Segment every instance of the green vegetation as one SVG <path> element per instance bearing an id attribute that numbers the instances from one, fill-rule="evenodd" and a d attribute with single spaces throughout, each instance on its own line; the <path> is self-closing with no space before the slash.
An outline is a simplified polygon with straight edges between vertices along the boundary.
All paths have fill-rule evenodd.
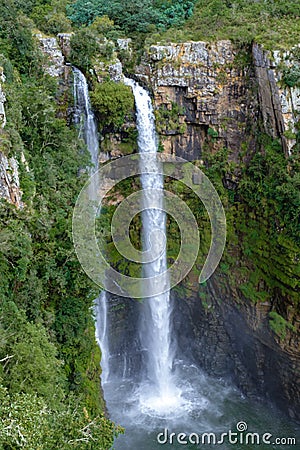
<path id="1" fill-rule="evenodd" d="M 32 449 L 47 450 L 95 449 L 104 450 L 109 449 L 112 443 L 110 436 L 116 435 L 122 429 L 114 427 L 102 414 L 94 418 L 90 418 L 86 409 L 82 410 L 75 396 L 70 396 L 66 403 L 52 410 L 44 399 L 35 394 L 20 393 L 12 394 L 0 382 L 0 450 Z"/>
<path id="2" fill-rule="evenodd" d="M 212 139 L 216 139 L 218 136 L 218 131 L 214 130 L 214 129 L 209 127 L 207 133 L 207 135 L 211 137 Z"/>
<path id="3" fill-rule="evenodd" d="M 269 321 L 271 329 L 281 338 L 285 339 L 286 333 L 288 328 L 294 330 L 295 332 L 295 328 L 290 324 L 280 315 L 274 311 L 273 311 L 269 313 L 270 321 Z"/>
<path id="4" fill-rule="evenodd" d="M 111 39 L 119 36 L 118 32 L 114 26 L 114 23 L 108 17 L 104 16 L 105 17 L 97 18 L 91 26 L 78 29 L 71 38 L 71 51 L 70 58 L 73 64 L 87 72 L 93 66 L 93 62 L 101 60 L 108 61 L 112 58 L 115 50 L 114 42 Z"/>
<path id="5" fill-rule="evenodd" d="M 99 243 L 99 247 L 103 248 L 106 259 L 112 267 L 121 273 L 131 277 L 140 277 L 141 275 L 142 265 L 125 258 L 118 251 L 115 246 L 111 233 L 111 223 L 112 217 L 117 207 L 116 200 L 120 195 L 126 199 L 133 191 L 140 189 L 140 180 L 136 177 L 129 177 L 120 182 L 112 189 L 107 197 L 106 197 L 101 209 L 101 214 L 97 222 L 97 226 Z M 129 231 L 130 240 L 135 248 L 141 251 L 141 220 L 140 213 L 133 218 L 130 224 Z"/>
<path id="6" fill-rule="evenodd" d="M 17 2 L 8 2 L 0 4 L 0 59 L 7 76 L 5 85 L 7 124 L 4 130 L 0 130 L 0 151 L 17 158 L 20 164 L 20 178 L 24 205 L 20 210 L 1 199 L 0 203 L 0 450 L 33 449 L 107 449 L 112 446 L 114 435 L 123 431 L 103 416 L 103 402 L 100 389 L 100 352 L 95 340 L 94 323 L 91 313 L 92 302 L 98 292 L 83 272 L 77 259 L 72 242 L 71 226 L 73 207 L 78 194 L 86 179 L 86 175 L 82 169 L 89 164 L 89 157 L 82 141 L 78 139 L 76 131 L 68 127 L 64 119 L 58 118 L 59 110 L 58 102 L 59 92 L 57 81 L 44 74 L 42 68 L 43 57 L 32 35 L 33 23 L 15 6 Z M 29 2 L 27 6 L 29 14 L 37 3 Z M 25 2 L 19 2 L 23 12 L 26 8 Z"/>
<path id="7" fill-rule="evenodd" d="M 134 99 L 131 88 L 121 83 L 117 83 L 110 81 L 109 81 L 96 85 L 94 90 L 91 94 L 91 98 L 92 104 L 101 124 L 103 125 L 119 127 L 123 124 L 125 116 L 130 114 L 134 108 Z"/>
<path id="8" fill-rule="evenodd" d="M 282 87 L 287 87 L 291 88 L 300 86 L 300 49 L 297 45 L 288 51 L 284 56 L 279 64 L 279 67 L 282 73 L 282 77 L 281 81 Z"/>
<path id="9" fill-rule="evenodd" d="M 254 41 L 262 44 L 267 48 L 272 49 L 289 48 L 299 43 L 300 27 L 299 19 L 300 13 L 300 3 L 296 0 L 289 1 L 285 0 L 267 0 L 263 1 L 247 0 L 198 0 L 195 5 L 192 17 L 181 27 L 174 27 L 165 33 L 158 35 L 153 35 L 152 42 L 159 41 L 170 41 L 174 42 L 192 40 L 214 41 L 220 39 L 230 39 L 239 44 L 248 44 Z"/>
<path id="10" fill-rule="evenodd" d="M 219 194 L 226 211 L 227 225 L 227 243 L 220 266 L 216 274 L 218 286 L 221 290 L 224 284 L 224 295 L 227 295 L 224 280 L 237 292 L 236 301 L 242 301 L 243 297 L 254 303 L 261 302 L 269 302 L 272 307 L 270 327 L 281 339 L 285 338 L 287 330 L 295 331 L 294 326 L 290 323 L 292 310 L 295 315 L 299 308 L 300 271 L 299 265 L 300 251 L 299 219 L 300 215 L 299 152 L 297 148 L 287 160 L 279 142 L 260 134 L 260 147 L 246 164 L 240 161 L 238 165 L 228 161 L 228 149 L 224 148 L 213 154 L 210 147 L 213 143 L 208 139 L 206 151 L 203 155 L 204 164 L 201 168 L 213 183 Z M 200 234 L 200 250 L 195 266 L 198 274 L 207 255 L 210 243 L 209 219 L 201 202 L 192 192 L 178 181 L 167 180 L 167 189 L 177 194 L 191 209 L 197 220 Z M 225 189 L 223 182 L 225 176 L 233 173 L 237 167 L 242 171 L 240 181 L 235 190 Z M 168 234 L 168 244 L 172 258 L 178 251 L 178 235 L 169 223 Z M 191 281 L 197 280 L 192 271 L 177 290 L 182 297 L 189 296 Z"/>
<path id="11" fill-rule="evenodd" d="M 264 137 L 262 144 L 264 150 L 254 155 L 249 166 L 245 168 L 242 181 L 239 186 L 239 192 L 243 201 L 252 208 L 257 210 L 269 223 L 272 234 L 281 235 L 290 237 L 298 246 L 300 243 L 299 226 L 300 206 L 300 161 L 298 151 L 293 152 L 288 161 L 287 161 L 283 153 L 281 145 L 278 141 L 272 141 L 269 137 Z"/>
<path id="12" fill-rule="evenodd" d="M 30 1 L 22 0 L 17 0 L 13 1 L 9 0 L 6 4 L 14 5 L 17 10 L 25 15 L 33 21 L 34 23 L 42 32 L 50 34 L 56 34 L 62 32 L 67 32 L 71 31 L 71 22 L 66 15 L 66 6 L 69 2 L 69 0 L 28 0 Z"/>
<path id="13" fill-rule="evenodd" d="M 69 6 L 68 10 L 70 19 L 77 25 L 89 25 L 98 17 L 107 16 L 127 34 L 138 32 L 143 33 L 151 31 L 155 29 L 165 29 L 171 26 L 177 25 L 181 25 L 185 19 L 191 16 L 194 4 L 194 1 L 190 0 L 129 0 L 125 2 L 121 0 L 116 0 L 109 2 L 102 0 L 92 0 L 88 3 L 84 0 L 78 0 Z"/>
<path id="14" fill-rule="evenodd" d="M 227 246 L 223 259 L 227 268 L 226 273 L 231 284 L 238 287 L 243 295 L 254 302 L 268 301 L 272 297 L 284 299 L 289 301 L 278 300 L 282 308 L 286 308 L 292 303 L 297 310 L 299 299 L 300 273 L 298 264 L 300 252 L 299 220 L 300 210 L 299 179 L 299 155 L 297 149 L 287 161 L 285 157 L 279 142 L 261 134 L 260 150 L 256 152 L 247 164 L 239 163 L 242 170 L 241 179 L 235 192 L 224 188 L 222 180 L 225 175 L 232 172 L 234 168 L 228 161 L 227 152 L 223 149 L 213 156 L 207 154 L 207 174 L 214 183 L 226 208 L 227 224 Z"/>
<path id="15" fill-rule="evenodd" d="M 161 105 L 154 111 L 156 122 L 156 128 L 159 133 L 167 135 L 172 134 L 182 134 L 186 132 L 187 126 L 185 122 L 181 122 L 180 118 L 184 116 L 184 108 L 180 107 L 177 103 L 173 102 L 172 101 L 170 109 L 165 105 Z"/>
<path id="16" fill-rule="evenodd" d="M 283 75 L 283 79 L 286 85 L 290 87 L 300 86 L 300 66 L 297 65 L 289 68 L 287 68 L 285 69 Z"/>

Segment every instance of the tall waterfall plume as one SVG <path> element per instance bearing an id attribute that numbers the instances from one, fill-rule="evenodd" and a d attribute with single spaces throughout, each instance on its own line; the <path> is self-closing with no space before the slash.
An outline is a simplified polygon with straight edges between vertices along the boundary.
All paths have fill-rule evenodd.
<path id="1" fill-rule="evenodd" d="M 142 234 L 143 250 L 153 250 L 153 256 L 159 254 L 150 262 L 143 264 L 144 277 L 152 278 L 167 271 L 166 240 L 166 214 L 163 210 L 163 176 L 160 169 L 160 163 L 157 157 L 158 142 L 155 127 L 154 115 L 150 96 L 145 89 L 132 80 L 125 78 L 125 83 L 131 87 L 134 95 L 137 114 L 138 141 L 139 153 L 143 156 L 141 160 L 142 168 L 141 182 L 143 191 Z M 174 359 L 171 336 L 172 332 L 171 320 L 172 308 L 167 276 L 164 281 L 164 293 L 157 295 L 152 295 L 151 290 L 143 293 L 144 297 L 140 322 L 140 340 L 146 355 L 146 371 L 145 375 L 149 386 L 142 385 L 140 399 L 142 408 L 153 410 L 159 412 L 171 409 L 180 402 L 180 391 L 175 385 L 172 373 L 173 359 Z M 155 230 L 155 240 L 153 239 Z"/>

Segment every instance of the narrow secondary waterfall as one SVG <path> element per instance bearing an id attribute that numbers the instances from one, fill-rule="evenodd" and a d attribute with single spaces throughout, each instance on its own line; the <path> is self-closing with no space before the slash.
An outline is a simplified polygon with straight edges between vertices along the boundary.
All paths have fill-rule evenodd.
<path id="1" fill-rule="evenodd" d="M 93 112 L 91 106 L 88 88 L 88 84 L 86 79 L 82 72 L 73 66 L 74 82 L 74 91 L 73 91 L 75 107 L 74 119 L 74 123 L 80 127 L 80 135 L 84 140 L 90 153 L 93 166 L 92 172 L 96 172 L 98 168 L 99 140 L 98 141 L 97 123 Z"/>
<path id="2" fill-rule="evenodd" d="M 167 268 L 166 241 L 166 215 L 163 209 L 163 176 L 160 172 L 160 164 L 157 158 L 157 151 L 158 145 L 153 112 L 151 100 L 146 90 L 130 79 L 125 79 L 125 83 L 131 87 L 134 95 L 137 114 L 138 141 L 139 153 L 146 156 L 142 163 L 142 169 L 141 182 L 143 190 L 143 201 L 142 224 L 142 238 L 144 250 L 152 249 L 152 254 L 160 254 L 150 262 L 143 265 L 144 276 L 150 278 L 166 272 Z M 172 309 L 169 290 L 161 294 L 153 296 L 150 292 L 144 292 L 144 296 L 140 328 L 140 338 L 141 344 L 147 355 L 146 375 L 150 382 L 148 391 L 143 385 L 141 397 L 141 403 L 147 408 L 161 412 L 166 411 L 178 404 L 180 397 L 180 393 L 174 383 L 172 371 L 174 357 L 171 342 L 171 317 Z M 160 209 L 151 208 L 153 192 L 149 193 L 149 189 L 155 189 L 155 203 Z M 168 280 L 165 279 L 165 287 L 168 288 Z M 150 238 L 154 236 L 155 229 L 155 240 Z"/>
<path id="3" fill-rule="evenodd" d="M 91 175 L 95 174 L 99 166 L 98 160 L 99 150 L 99 144 L 96 119 L 92 110 L 91 105 L 88 88 L 88 84 L 86 79 L 82 72 L 73 66 L 74 82 L 74 87 L 73 91 L 75 108 L 74 119 L 75 124 L 79 129 L 79 135 L 83 138 L 91 157 L 91 161 L 93 165 L 90 170 Z M 101 350 L 102 355 L 101 360 L 102 373 L 101 378 L 103 384 L 107 381 L 109 370 L 108 360 L 109 358 L 109 352 L 107 332 L 107 305 L 106 292 L 102 291 L 98 298 L 95 301 L 96 331 L 96 338 Z M 97 201 L 98 179 L 95 175 L 89 189 L 89 195 L 91 199 Z"/>
<path id="4" fill-rule="evenodd" d="M 74 118 L 75 125 L 77 125 L 79 129 L 79 134 L 81 138 L 83 138 L 91 157 L 91 161 L 93 165 L 90 170 L 91 175 L 95 174 L 98 169 L 99 143 L 97 128 L 97 124 L 91 105 L 88 89 L 88 84 L 86 79 L 82 72 L 78 68 L 73 67 L 74 80 L 73 91 L 75 107 Z M 89 187 L 89 194 L 91 199 L 97 201 L 97 193 L 98 179 L 95 175 Z"/>
<path id="5" fill-rule="evenodd" d="M 108 317 L 106 292 L 104 289 L 96 300 L 95 304 L 96 320 L 96 338 L 99 346 L 101 350 L 101 366 L 102 370 L 101 377 L 102 385 L 108 381 L 109 371 L 109 347 L 108 342 L 107 321 Z"/>

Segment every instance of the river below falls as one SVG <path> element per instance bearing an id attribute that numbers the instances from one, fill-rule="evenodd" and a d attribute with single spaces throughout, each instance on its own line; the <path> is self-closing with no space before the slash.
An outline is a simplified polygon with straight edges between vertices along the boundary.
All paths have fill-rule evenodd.
<path id="1" fill-rule="evenodd" d="M 151 398 L 151 387 L 145 382 L 139 385 L 128 379 L 118 380 L 112 378 L 103 387 L 108 410 L 111 419 L 125 428 L 125 434 L 115 439 L 114 450 L 154 450 L 162 448 L 179 449 L 208 449 L 219 448 L 223 450 L 230 449 L 276 449 L 299 448 L 300 438 L 300 428 L 264 400 L 251 400 L 244 397 L 238 389 L 225 380 L 209 377 L 193 364 L 189 364 L 182 361 L 175 361 L 174 381 L 176 385 L 175 399 L 167 399 Z M 208 444 L 208 438 L 201 444 L 201 434 L 206 433 L 215 433 L 217 442 L 221 440 L 221 434 L 229 431 L 236 432 L 237 423 L 246 423 L 247 430 L 237 435 L 238 443 L 230 444 L 225 436 L 223 444 Z M 273 436 L 267 438 L 268 444 L 261 441 L 259 445 L 253 444 L 250 439 L 248 444 L 243 443 L 240 436 L 244 434 L 244 443 L 246 433 L 259 433 L 262 440 L 262 434 L 269 433 Z M 297 440 L 297 445 L 272 445 L 276 438 L 290 438 L 294 436 Z M 200 444 L 189 443 L 189 438 L 191 433 L 196 433 L 200 436 L 199 440 Z M 184 433 L 188 436 L 180 438 L 188 444 L 181 444 L 176 441 L 178 433 Z M 160 444 L 157 439 L 158 433 L 163 433 L 160 437 Z M 196 443 L 195 438 L 191 435 L 191 441 Z M 175 437 L 170 437 L 170 433 L 176 433 Z"/>

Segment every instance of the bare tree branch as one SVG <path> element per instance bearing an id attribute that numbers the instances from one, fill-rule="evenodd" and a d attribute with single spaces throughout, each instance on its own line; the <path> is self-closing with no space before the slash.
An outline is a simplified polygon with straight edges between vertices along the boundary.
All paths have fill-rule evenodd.
<path id="1" fill-rule="evenodd" d="M 8 356 L 8 354 L 6 357 L 0 360 L 0 362 L 4 362 L 14 357 L 15 355 Z"/>

